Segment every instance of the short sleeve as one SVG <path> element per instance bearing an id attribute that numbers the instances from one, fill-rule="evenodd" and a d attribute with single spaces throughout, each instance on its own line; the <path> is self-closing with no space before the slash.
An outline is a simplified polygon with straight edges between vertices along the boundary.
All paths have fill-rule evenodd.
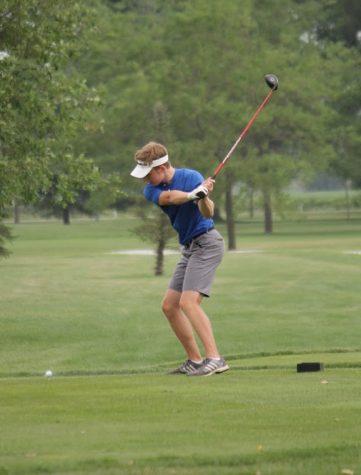
<path id="1" fill-rule="evenodd" d="M 144 188 L 144 195 L 147 200 L 154 203 L 154 204 L 158 205 L 159 201 L 159 198 L 162 191 L 152 186 L 148 185 Z"/>

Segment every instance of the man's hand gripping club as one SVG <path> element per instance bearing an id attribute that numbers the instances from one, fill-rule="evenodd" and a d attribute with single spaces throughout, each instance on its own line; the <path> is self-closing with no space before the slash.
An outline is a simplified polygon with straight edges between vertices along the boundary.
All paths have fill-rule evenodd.
<path id="1" fill-rule="evenodd" d="M 208 188 L 202 184 L 200 185 L 190 192 L 188 194 L 188 200 L 191 201 L 199 200 L 205 198 L 208 194 Z"/>

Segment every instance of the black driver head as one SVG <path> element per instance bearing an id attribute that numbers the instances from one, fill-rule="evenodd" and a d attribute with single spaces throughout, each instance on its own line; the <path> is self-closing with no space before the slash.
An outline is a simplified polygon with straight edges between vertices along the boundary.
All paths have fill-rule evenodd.
<path id="1" fill-rule="evenodd" d="M 279 82 L 277 76 L 273 74 L 269 74 L 265 75 L 265 81 L 269 87 L 273 90 L 277 90 L 278 88 Z"/>

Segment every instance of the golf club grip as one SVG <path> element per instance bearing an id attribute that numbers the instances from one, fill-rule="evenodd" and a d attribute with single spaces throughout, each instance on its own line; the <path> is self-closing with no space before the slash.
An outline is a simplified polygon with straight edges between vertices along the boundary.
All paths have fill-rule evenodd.
<path id="1" fill-rule="evenodd" d="M 229 158 L 239 143 L 250 128 L 257 117 L 268 101 L 272 95 L 275 89 L 272 89 L 267 95 L 266 97 L 256 111 L 253 116 L 248 123 L 241 133 L 237 140 L 229 151 L 226 156 L 218 166 L 214 173 L 211 179 L 215 179 L 218 174 L 222 169 Z"/>

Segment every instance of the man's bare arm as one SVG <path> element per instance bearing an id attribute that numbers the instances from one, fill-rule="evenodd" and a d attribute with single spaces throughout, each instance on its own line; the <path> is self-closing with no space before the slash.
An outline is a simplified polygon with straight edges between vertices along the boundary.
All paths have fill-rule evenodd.
<path id="1" fill-rule="evenodd" d="M 189 193 L 178 190 L 173 190 L 169 191 L 164 191 L 160 194 L 159 199 L 159 206 L 176 205 L 180 205 L 185 203 L 189 201 L 188 194 Z"/>
<path id="2" fill-rule="evenodd" d="M 212 218 L 214 214 L 214 203 L 208 196 L 198 201 L 198 207 L 202 215 L 206 218 Z"/>

